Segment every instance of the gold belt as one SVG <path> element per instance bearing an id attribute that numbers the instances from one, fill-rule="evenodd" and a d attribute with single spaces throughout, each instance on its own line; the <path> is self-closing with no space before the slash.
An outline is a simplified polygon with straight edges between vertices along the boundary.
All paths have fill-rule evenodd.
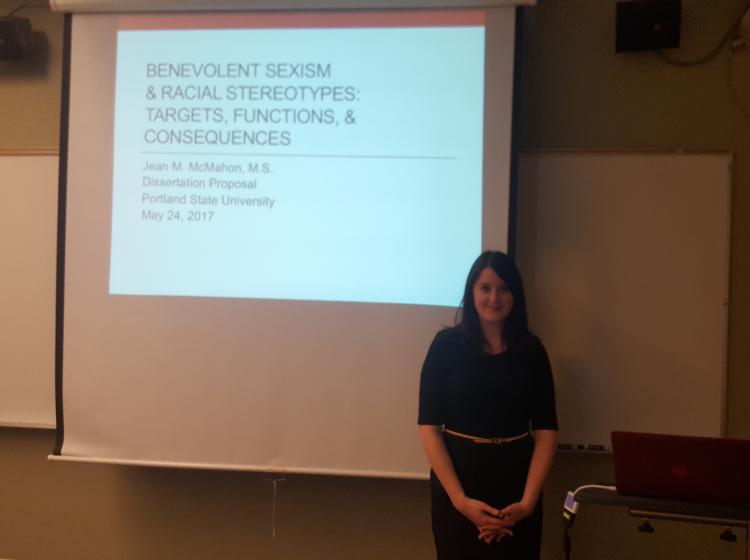
<path id="1" fill-rule="evenodd" d="M 501 437 L 487 438 L 468 435 L 445 428 L 443 428 L 443 432 L 456 437 L 467 439 L 479 444 L 504 444 L 509 443 L 523 439 L 529 435 L 528 431 L 516 436 L 508 437 Z"/>

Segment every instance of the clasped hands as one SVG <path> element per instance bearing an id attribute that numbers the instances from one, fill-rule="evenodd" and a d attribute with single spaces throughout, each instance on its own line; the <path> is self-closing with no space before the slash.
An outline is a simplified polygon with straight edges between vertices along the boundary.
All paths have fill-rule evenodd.
<path id="1" fill-rule="evenodd" d="M 523 502 L 512 503 L 502 509 L 495 508 L 481 501 L 466 497 L 458 509 L 465 516 L 476 526 L 479 532 L 478 538 L 488 544 L 499 541 L 504 537 L 513 535 L 512 528 L 516 523 L 532 513 L 533 507 Z"/>

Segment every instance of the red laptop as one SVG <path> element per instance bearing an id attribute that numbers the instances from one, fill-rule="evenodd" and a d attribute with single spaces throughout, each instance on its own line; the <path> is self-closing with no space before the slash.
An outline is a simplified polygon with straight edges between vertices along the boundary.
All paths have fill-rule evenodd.
<path id="1" fill-rule="evenodd" d="M 612 445 L 616 486 L 619 493 L 624 495 L 685 501 L 733 505 L 750 505 L 750 440 L 669 435 L 617 431 L 612 433 Z"/>

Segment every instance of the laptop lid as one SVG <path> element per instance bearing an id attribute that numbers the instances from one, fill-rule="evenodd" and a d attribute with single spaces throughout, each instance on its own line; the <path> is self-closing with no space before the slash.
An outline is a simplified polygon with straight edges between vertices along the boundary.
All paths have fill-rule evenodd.
<path id="1" fill-rule="evenodd" d="M 611 433 L 616 487 L 619 493 L 625 495 L 696 502 L 724 504 L 750 504 L 750 440 L 685 436 L 616 431 Z"/>

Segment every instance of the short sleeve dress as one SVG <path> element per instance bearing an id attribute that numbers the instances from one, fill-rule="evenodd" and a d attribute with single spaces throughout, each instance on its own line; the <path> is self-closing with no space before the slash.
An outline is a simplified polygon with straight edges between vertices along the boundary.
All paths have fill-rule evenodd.
<path id="1" fill-rule="evenodd" d="M 418 424 L 438 425 L 459 433 L 480 437 L 513 437 L 531 430 L 557 430 L 553 378 L 547 354 L 540 341 L 534 338 L 525 348 L 492 355 L 477 352 L 468 347 L 457 327 L 438 332 L 430 347 L 421 372 Z M 534 444 L 531 437 L 504 444 L 478 444 L 466 439 L 445 434 L 444 439 L 456 472 L 467 496 L 478 499 L 498 508 L 520 500 L 523 493 Z M 477 530 L 470 521 L 454 508 L 435 475 L 431 471 L 432 527 L 439 560 L 472 559 L 538 560 L 540 552 L 542 520 L 541 499 L 532 515 L 518 523 L 513 529 L 513 535 L 489 545 L 479 540 Z"/>

